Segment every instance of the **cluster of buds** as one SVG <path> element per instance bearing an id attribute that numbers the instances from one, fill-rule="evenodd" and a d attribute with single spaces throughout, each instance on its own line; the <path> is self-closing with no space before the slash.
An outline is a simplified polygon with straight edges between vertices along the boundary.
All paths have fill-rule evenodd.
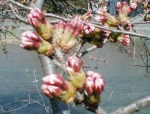
<path id="1" fill-rule="evenodd" d="M 73 48 L 77 40 L 77 39 L 79 36 L 83 27 L 83 20 L 79 17 L 74 17 L 74 18 L 67 22 L 61 21 L 57 24 L 55 24 L 53 30 L 53 34 L 52 36 L 54 44 L 56 44 L 56 45 L 61 47 L 62 49 L 69 50 Z"/>
<path id="2" fill-rule="evenodd" d="M 105 40 L 107 40 L 108 39 L 111 32 L 106 30 L 101 30 L 103 29 L 96 28 L 92 25 L 88 24 L 85 24 L 83 30 L 84 32 L 83 37 L 84 39 L 92 44 L 96 45 L 98 48 L 101 48 L 105 42 Z M 104 26 L 106 27 L 108 25 L 105 24 Z"/>
<path id="3" fill-rule="evenodd" d="M 126 46 L 130 45 L 131 39 L 130 41 L 130 36 L 125 34 L 121 34 L 118 38 L 118 42 L 119 41 L 125 46 Z"/>
<path id="4" fill-rule="evenodd" d="M 110 41 L 114 43 L 118 41 L 124 45 L 125 46 L 126 46 L 130 45 L 131 41 L 130 36 L 126 34 L 113 33 L 111 36 Z"/>
<path id="5" fill-rule="evenodd" d="M 80 59 L 74 56 L 72 56 L 68 58 L 67 66 L 68 76 L 69 81 L 65 81 L 61 74 L 51 74 L 47 76 L 43 77 L 43 83 L 41 88 L 42 88 L 44 94 L 50 98 L 56 98 L 66 103 L 79 102 L 85 103 L 85 105 L 88 104 L 93 105 L 91 104 L 97 105 L 100 101 L 100 96 L 104 89 L 104 81 L 99 73 L 94 72 L 92 71 L 88 71 L 87 74 L 84 73 L 81 67 L 82 63 Z M 77 90 L 79 93 L 83 93 L 85 98 L 84 98 L 80 101 L 77 96 Z"/>
<path id="6" fill-rule="evenodd" d="M 42 78 L 43 82 L 43 83 L 41 87 L 43 92 L 47 97 L 52 98 L 56 98 L 66 103 L 72 103 L 74 101 L 76 94 L 76 90 L 74 86 L 69 82 L 64 80 L 64 78 L 59 74 L 51 74 Z"/>
<path id="7" fill-rule="evenodd" d="M 136 0 L 136 2 L 130 3 L 125 2 L 127 1 L 121 2 L 117 2 L 116 9 L 117 7 L 117 12 L 119 16 L 120 21 L 124 23 L 124 21 L 125 23 L 128 18 L 128 15 L 135 9 L 136 9 L 140 2 L 140 0 Z"/>
<path id="8" fill-rule="evenodd" d="M 104 25 L 104 24 L 108 24 L 110 26 L 114 26 L 118 25 L 119 22 L 116 18 L 116 17 L 110 14 L 105 10 L 103 9 L 99 9 L 97 12 L 98 15 L 95 17 L 96 20 L 100 22 Z"/>
<path id="9" fill-rule="evenodd" d="M 86 75 L 86 85 L 85 89 L 86 87 L 86 92 L 90 95 L 95 94 L 99 94 L 99 95 L 103 92 L 104 88 L 104 80 L 103 80 L 101 75 L 99 73 L 91 71 L 88 71 Z"/>
<path id="10" fill-rule="evenodd" d="M 36 8 L 37 9 L 32 9 L 28 15 L 27 18 L 28 16 L 28 22 L 34 27 L 37 32 L 43 39 L 48 40 L 51 38 L 52 29 L 52 25 L 49 23 L 47 21 L 43 12 L 40 10 Z"/>
<path id="11" fill-rule="evenodd" d="M 86 95 L 88 99 L 87 99 L 89 104 L 95 104 L 100 102 L 100 94 L 103 92 L 104 88 L 104 81 L 99 73 L 94 72 L 92 71 L 88 71 L 86 75 L 86 80 L 85 89 L 87 93 L 87 95 Z"/>
<path id="12" fill-rule="evenodd" d="M 86 77 L 84 72 L 81 67 L 82 66 L 82 62 L 79 58 L 74 56 L 70 56 L 68 59 L 67 64 L 66 63 L 67 67 L 68 77 L 70 81 L 75 87 L 77 90 L 83 90 L 85 83 L 85 81 Z"/>
<path id="13" fill-rule="evenodd" d="M 21 41 L 20 46 L 24 48 L 30 49 L 34 49 L 38 51 L 37 52 L 41 53 L 39 54 L 44 54 L 48 56 L 52 55 L 53 51 L 53 47 L 49 42 L 44 40 L 35 32 L 29 31 L 27 31 L 23 33 L 20 39 L 21 39 Z"/>

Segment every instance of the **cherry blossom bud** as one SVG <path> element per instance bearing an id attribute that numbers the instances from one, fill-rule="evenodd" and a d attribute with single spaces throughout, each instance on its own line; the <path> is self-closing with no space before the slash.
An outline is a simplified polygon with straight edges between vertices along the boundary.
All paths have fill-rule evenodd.
<path id="1" fill-rule="evenodd" d="M 44 24 L 46 24 L 46 19 L 44 13 L 37 8 L 33 9 L 32 9 L 28 15 L 27 15 L 29 23 L 36 28 L 39 27 L 41 23 Z"/>
<path id="2" fill-rule="evenodd" d="M 45 16 L 43 12 L 37 8 L 33 9 L 32 9 L 28 15 L 27 18 L 28 16 L 28 22 L 34 27 L 37 32 L 43 39 L 48 40 L 50 39 L 52 30 L 52 25 L 46 21 L 46 20 Z"/>
<path id="3" fill-rule="evenodd" d="M 45 95 L 50 98 L 56 98 L 66 103 L 72 103 L 74 101 L 76 94 L 76 88 L 69 82 L 64 80 L 64 78 L 59 74 L 51 74 L 42 78 L 43 82 L 43 83 L 41 87 L 42 90 Z"/>
<path id="4" fill-rule="evenodd" d="M 100 9 L 98 13 L 97 11 L 98 15 L 95 19 L 98 21 L 99 21 L 103 24 L 105 24 L 107 22 L 109 14 L 108 13 L 108 12 L 102 9 L 101 10 Z"/>
<path id="5" fill-rule="evenodd" d="M 61 95 L 64 89 L 65 83 L 65 82 L 63 78 L 60 74 L 50 74 L 50 75 L 43 77 L 42 81 L 43 79 L 43 84 L 41 88 L 42 88 L 44 94 L 46 94 L 48 96 L 52 97 L 56 97 L 60 95 L 60 93 Z"/>
<path id="6" fill-rule="evenodd" d="M 86 92 L 90 95 L 94 94 L 94 93 L 99 95 L 103 92 L 104 88 L 104 81 L 99 73 L 94 72 L 92 71 L 88 71 L 86 75 L 86 82 L 85 86 Z"/>
<path id="7" fill-rule="evenodd" d="M 56 85 L 60 86 L 60 87 L 64 85 L 65 82 L 64 81 L 63 77 L 59 74 L 53 74 L 43 77 L 42 81 L 43 79 L 43 83 L 47 84 Z"/>
<path id="8" fill-rule="evenodd" d="M 132 23 L 128 20 L 127 20 L 124 26 L 124 29 L 128 31 L 130 31 L 132 27 Z"/>
<path id="9" fill-rule="evenodd" d="M 20 45 L 21 47 L 30 49 L 34 48 L 38 48 L 40 44 L 42 41 L 42 40 L 38 35 L 36 32 L 28 31 L 27 31 L 23 33 L 20 39 L 21 41 Z"/>
<path id="10" fill-rule="evenodd" d="M 132 11 L 137 8 L 137 4 L 135 3 L 130 3 L 130 11 Z"/>
<path id="11" fill-rule="evenodd" d="M 81 90 L 83 90 L 85 84 L 85 80 L 86 78 L 85 74 L 81 68 L 79 72 L 75 72 L 71 67 L 67 67 L 68 75 L 68 77 L 70 81 L 76 89 Z"/>
<path id="12" fill-rule="evenodd" d="M 95 26 L 88 24 L 86 24 L 83 29 L 85 33 L 86 34 L 90 34 L 95 30 Z"/>
<path id="13" fill-rule="evenodd" d="M 72 56 L 68 57 L 68 59 L 67 66 L 72 68 L 75 72 L 79 72 L 81 68 L 82 63 L 80 59 L 78 57 L 74 56 Z"/>
<path id="14" fill-rule="evenodd" d="M 68 22 L 68 24 L 70 24 L 72 31 L 72 35 L 74 35 L 74 37 L 78 37 L 78 36 L 83 28 L 83 20 L 79 17 L 75 16 L 77 17 L 75 17 Z"/>
<path id="15" fill-rule="evenodd" d="M 59 46 L 66 51 L 67 49 L 67 51 L 71 50 L 74 46 L 77 40 L 77 39 L 81 32 L 83 28 L 83 21 L 82 19 L 78 17 L 75 17 L 73 18 L 69 21 L 65 23 L 66 22 L 61 21 L 57 24 L 54 25 L 53 34 L 54 44 L 58 46 Z"/>
<path id="16" fill-rule="evenodd" d="M 97 94 L 102 94 L 100 93 L 104 91 L 104 80 L 102 79 L 96 79 L 95 82 L 95 90 Z"/>
<path id="17" fill-rule="evenodd" d="M 118 1 L 116 5 L 117 11 L 119 8 L 120 10 L 122 6 L 121 2 Z"/>
<path id="18" fill-rule="evenodd" d="M 85 89 L 88 93 L 89 94 L 93 94 L 94 92 L 94 81 L 91 77 L 87 77 L 86 80 L 86 84 Z"/>
<path id="19" fill-rule="evenodd" d="M 130 45 L 131 39 L 130 41 L 130 36 L 125 34 L 121 34 L 120 38 L 119 36 L 118 39 L 124 46 L 126 46 Z"/>

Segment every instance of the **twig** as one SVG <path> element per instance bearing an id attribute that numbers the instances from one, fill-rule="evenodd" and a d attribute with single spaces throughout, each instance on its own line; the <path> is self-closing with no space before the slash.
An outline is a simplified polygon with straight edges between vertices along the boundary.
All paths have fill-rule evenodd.
<path id="1" fill-rule="evenodd" d="M 47 108 L 43 98 L 39 90 L 38 85 L 38 80 L 36 78 L 35 72 L 36 74 L 35 70 L 33 71 L 34 75 L 34 81 L 36 89 L 37 92 L 41 99 L 42 103 L 43 104 L 40 103 L 44 108 L 46 111 L 47 112 L 49 112 Z M 30 96 L 29 97 L 30 99 Z"/>
<path id="2" fill-rule="evenodd" d="M 93 46 L 85 50 L 78 55 L 78 57 L 82 57 L 83 56 L 91 51 L 94 51 L 92 50 L 97 49 L 97 46 Z"/>
<path id="3" fill-rule="evenodd" d="M 18 2 L 16 2 L 13 0 L 8 0 L 8 2 L 9 2 L 16 5 L 28 10 L 34 9 L 33 8 L 26 6 Z"/>
<path id="4" fill-rule="evenodd" d="M 139 111 L 144 108 L 150 106 L 150 96 L 148 96 L 146 97 L 131 104 L 126 107 L 124 107 L 120 109 L 119 109 L 116 111 L 110 114 L 131 114 L 131 113 Z"/>
<path id="5" fill-rule="evenodd" d="M 19 16 L 15 11 L 11 3 L 9 3 L 9 5 L 13 13 L 18 19 L 27 24 L 28 24 L 27 20 Z"/>
<path id="6" fill-rule="evenodd" d="M 45 16 L 54 18 L 62 20 L 66 22 L 70 20 L 70 19 L 65 18 L 51 13 L 46 13 Z"/>

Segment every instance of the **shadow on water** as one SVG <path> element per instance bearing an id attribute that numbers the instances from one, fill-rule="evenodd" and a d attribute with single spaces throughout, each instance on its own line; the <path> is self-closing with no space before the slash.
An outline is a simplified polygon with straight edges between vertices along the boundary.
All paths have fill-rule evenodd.
<path id="1" fill-rule="evenodd" d="M 19 47 L 14 45 L 7 46 L 8 51 L 7 55 L 3 54 L 2 49 L 0 52 L 0 106 L 3 106 L 3 110 L 15 110 L 6 114 L 48 114 L 45 109 L 45 108 L 40 105 L 43 104 L 42 100 L 39 94 L 36 89 L 34 81 L 35 76 L 38 81 L 38 85 L 40 93 L 41 93 L 40 87 L 43 74 L 42 68 L 37 54 L 35 52 L 29 51 L 24 50 Z M 110 45 L 105 45 L 103 49 L 99 49 L 90 53 L 84 57 L 86 62 L 89 67 L 87 70 L 93 70 L 101 73 L 105 79 L 106 87 L 104 92 L 102 95 L 102 101 L 100 105 L 109 112 L 117 109 L 117 108 L 125 106 L 137 100 L 150 94 L 150 77 L 144 77 L 145 69 L 140 67 L 135 67 L 133 64 L 133 58 L 124 53 L 119 52 L 114 44 L 108 44 Z M 71 105 L 71 114 L 93 114 L 87 111 L 79 106 L 78 107 Z M 149 114 L 150 108 L 145 108 L 147 109 L 137 113 L 135 114 Z M 49 102 L 47 98 L 42 95 L 46 106 L 49 106 Z M 23 106 L 29 102 L 31 99 L 30 104 L 20 109 L 15 111 L 18 107 Z M 89 57 L 90 55 L 94 57 L 98 61 L 92 61 Z M 1 107 L 0 114 L 4 114 Z M 52 114 L 50 108 L 49 110 L 49 114 Z"/>

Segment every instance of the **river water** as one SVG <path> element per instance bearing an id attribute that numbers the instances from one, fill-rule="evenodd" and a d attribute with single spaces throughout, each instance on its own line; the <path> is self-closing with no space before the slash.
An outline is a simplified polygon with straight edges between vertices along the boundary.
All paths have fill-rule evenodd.
<path id="1" fill-rule="evenodd" d="M 49 101 L 46 97 L 42 95 L 43 100 L 41 97 L 41 89 L 40 91 L 41 80 L 43 73 L 41 64 L 37 54 L 33 51 L 27 51 L 23 49 L 16 45 L 11 44 L 7 46 L 8 53 L 4 54 L 2 50 L 0 50 L 0 114 L 48 114 L 43 105 L 49 106 Z M 106 44 L 103 49 L 99 49 L 89 53 L 87 56 L 83 57 L 85 60 L 88 66 L 87 70 L 93 70 L 101 73 L 105 81 L 106 86 L 105 90 L 102 94 L 102 101 L 100 106 L 105 109 L 109 112 L 113 111 L 120 107 L 126 106 L 133 102 L 150 94 L 150 75 L 145 76 L 145 68 L 141 67 L 134 66 L 133 61 L 133 57 L 127 54 L 122 51 L 118 51 L 118 47 L 114 44 Z M 71 105 L 71 114 L 93 114 L 89 112 L 82 108 Z M 135 114 L 150 114 L 150 108 L 145 108 L 145 109 Z M 50 108 L 48 113 L 52 114 Z M 91 60 L 92 56 L 94 60 Z M 40 92 L 36 91 L 39 90 Z"/>

